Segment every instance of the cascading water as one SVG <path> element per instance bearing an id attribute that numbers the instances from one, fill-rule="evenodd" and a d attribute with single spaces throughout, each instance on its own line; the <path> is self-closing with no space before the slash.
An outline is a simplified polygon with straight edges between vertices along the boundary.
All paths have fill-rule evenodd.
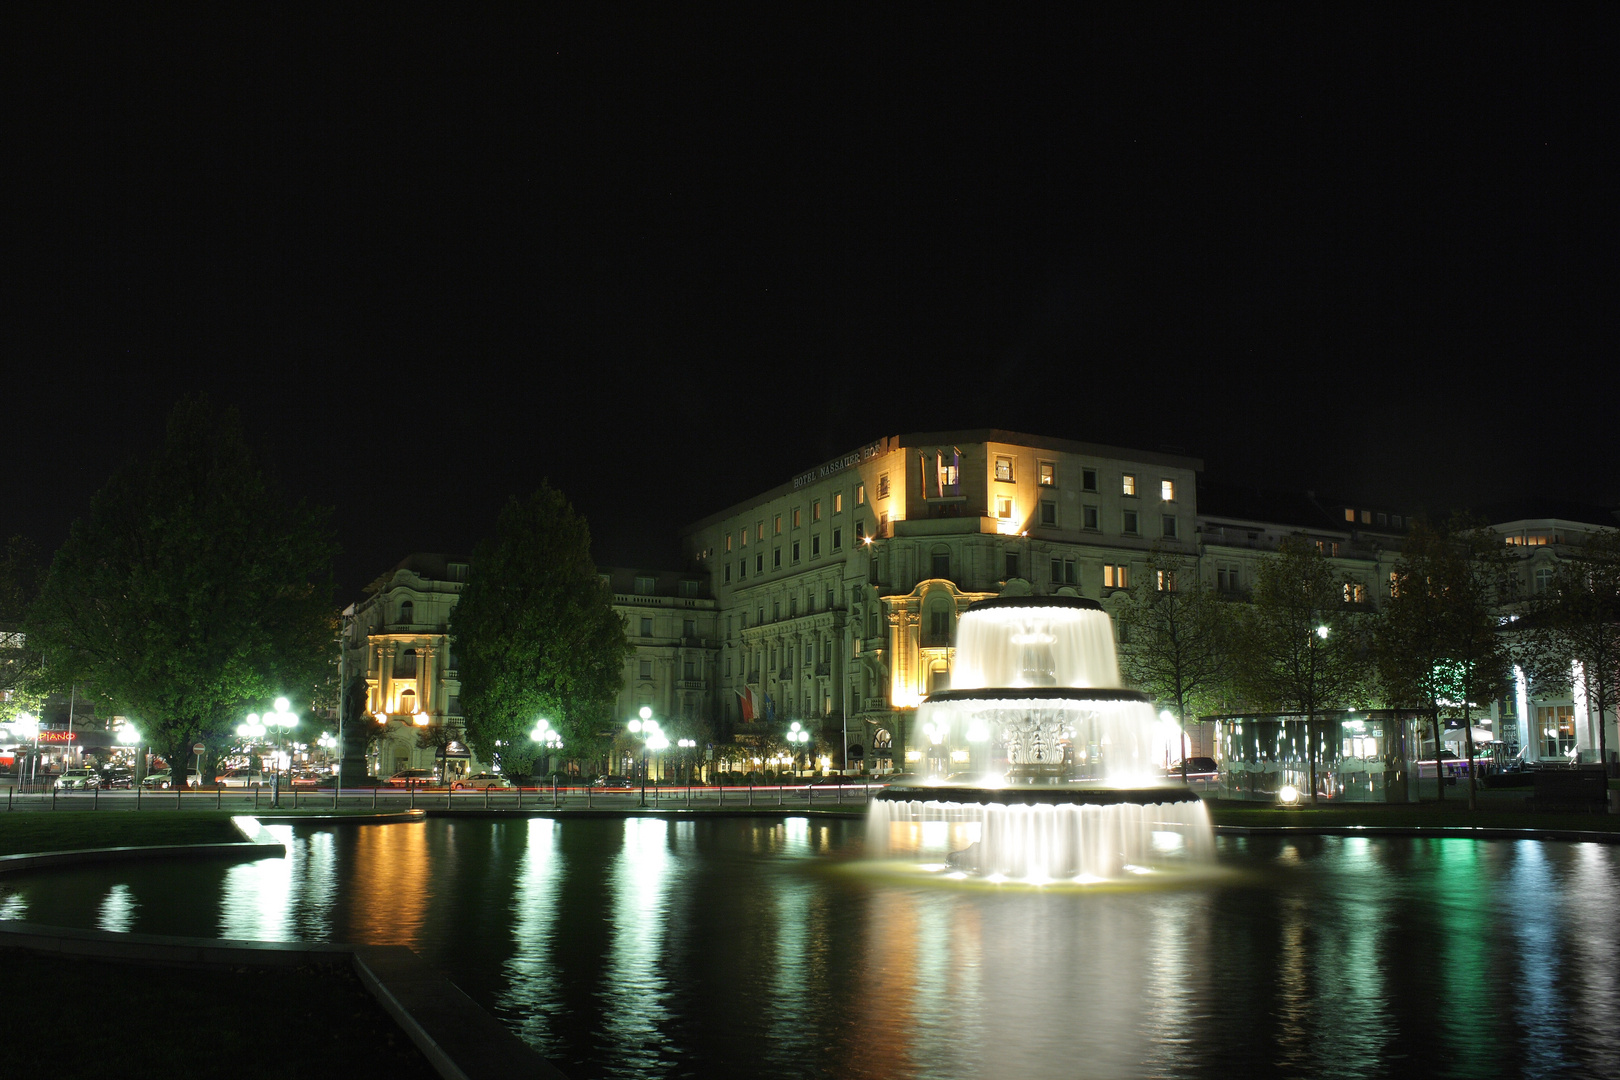
<path id="1" fill-rule="evenodd" d="M 902 846 L 922 855 L 935 852 L 960 871 L 983 876 L 1034 881 L 1108 879 L 1213 858 L 1212 830 L 1203 803 L 1182 785 L 1169 781 L 1154 758 L 1157 719 L 1147 695 L 1121 688 L 1110 620 L 1097 602 L 1064 596 L 986 599 L 970 606 L 959 621 L 952 690 L 928 696 L 919 707 L 914 730 L 944 746 L 969 746 L 968 771 L 887 788 L 871 804 L 868 848 L 880 856 Z"/>

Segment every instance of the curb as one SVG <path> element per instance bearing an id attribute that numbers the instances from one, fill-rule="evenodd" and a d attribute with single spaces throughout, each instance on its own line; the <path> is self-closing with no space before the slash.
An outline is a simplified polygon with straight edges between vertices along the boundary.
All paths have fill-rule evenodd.
<path id="1" fill-rule="evenodd" d="M 153 858 L 205 858 L 249 860 L 286 855 L 286 847 L 270 835 L 253 816 L 239 815 L 231 818 L 232 824 L 244 838 L 243 842 L 208 844 L 188 844 L 153 846 L 130 846 L 19 854 L 0 856 L 0 874 L 13 873 L 94 863 L 128 861 Z"/>
<path id="2" fill-rule="evenodd" d="M 1620 844 L 1620 833 L 1550 828 L 1525 828 L 1450 826 L 1257 826 L 1214 825 L 1216 835 L 1261 836 L 1293 836 L 1314 835 L 1404 837 L 1494 840 L 1546 840 Z"/>
<path id="3" fill-rule="evenodd" d="M 0 920 L 0 946 L 50 955 L 86 957 L 169 966 L 289 967 L 310 963 L 350 963 L 363 983 L 445 1080 L 502 1080 L 509 1077 L 536 1080 L 568 1080 L 567 1076 L 543 1058 L 438 971 L 405 946 L 371 946 L 318 943 L 198 939 L 49 927 L 25 922 Z"/>

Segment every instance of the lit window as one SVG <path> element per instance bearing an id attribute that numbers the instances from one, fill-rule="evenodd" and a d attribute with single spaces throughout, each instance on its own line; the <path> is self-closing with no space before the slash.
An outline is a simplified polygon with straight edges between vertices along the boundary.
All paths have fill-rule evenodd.
<path id="1" fill-rule="evenodd" d="M 1128 566 L 1121 564 L 1104 564 L 1104 588 L 1109 589 L 1125 589 L 1129 587 L 1129 581 Z"/>
<path id="2" fill-rule="evenodd" d="M 1011 519 L 1013 516 L 1013 500 L 1009 497 L 997 497 L 995 501 L 996 505 L 996 516 L 1001 519 Z"/>
<path id="3" fill-rule="evenodd" d="M 1352 508 L 1346 508 L 1344 511 L 1344 517 L 1347 522 L 1355 522 L 1355 510 Z"/>
<path id="4" fill-rule="evenodd" d="M 1082 470 L 1082 490 L 1089 492 L 1094 492 L 1098 491 L 1097 469 L 1086 468 Z"/>
<path id="5" fill-rule="evenodd" d="M 1139 526 L 1138 513 L 1135 511 L 1123 511 L 1123 532 L 1127 535 L 1137 535 L 1139 532 Z"/>
<path id="6" fill-rule="evenodd" d="M 1174 571 L 1161 570 L 1156 570 L 1156 587 L 1158 591 L 1165 592 L 1171 592 L 1175 591 L 1175 576 Z"/>
<path id="7" fill-rule="evenodd" d="M 764 522 L 760 521 L 756 523 L 756 540 L 763 540 L 764 532 Z"/>
<path id="8" fill-rule="evenodd" d="M 836 493 L 833 497 L 833 513 L 842 513 L 842 493 Z"/>
<path id="9" fill-rule="evenodd" d="M 1362 510 L 1360 513 L 1361 523 L 1366 524 L 1371 524 L 1372 520 L 1372 512 L 1367 510 Z"/>
<path id="10" fill-rule="evenodd" d="M 1136 477 L 1132 474 L 1123 474 L 1122 479 L 1122 494 L 1126 496 L 1136 496 Z"/>
<path id="11" fill-rule="evenodd" d="M 1391 598 L 1399 597 L 1400 593 L 1399 574 L 1396 572 L 1391 572 L 1389 576 L 1389 594 Z"/>
<path id="12" fill-rule="evenodd" d="M 1040 486 L 1045 486 L 1050 487 L 1055 486 L 1055 467 L 1054 463 L 1044 461 L 1039 463 L 1038 470 L 1038 482 Z"/>
<path id="13" fill-rule="evenodd" d="M 1174 481 L 1166 479 L 1161 481 L 1161 499 L 1164 501 L 1175 501 L 1175 488 Z"/>
<path id="14" fill-rule="evenodd" d="M 855 491 L 855 505 L 864 505 L 864 484 L 857 484 Z"/>
<path id="15" fill-rule="evenodd" d="M 1088 530 L 1099 530 L 1099 508 L 1095 506 L 1088 506 L 1083 507 L 1083 527 Z"/>
<path id="16" fill-rule="evenodd" d="M 811 517 L 813 522 L 821 520 L 821 504 L 820 500 L 814 500 L 812 504 L 812 513 Z"/>
<path id="17" fill-rule="evenodd" d="M 1057 524 L 1057 507 L 1055 502 L 1047 500 L 1041 503 L 1041 521 L 1043 525 L 1054 526 Z"/>
<path id="18" fill-rule="evenodd" d="M 748 532 L 745 527 L 740 534 L 740 546 L 746 547 L 748 544 Z"/>
<path id="19" fill-rule="evenodd" d="M 773 535 L 781 535 L 783 526 L 782 523 L 782 515 L 778 514 L 774 516 L 773 523 Z"/>
<path id="20" fill-rule="evenodd" d="M 729 553 L 733 550 L 733 537 L 728 533 L 725 538 L 724 546 L 724 550 Z"/>
<path id="21" fill-rule="evenodd" d="M 1343 586 L 1343 601 L 1348 604 L 1363 604 L 1366 600 L 1366 587 L 1362 584 L 1347 581 Z"/>
<path id="22" fill-rule="evenodd" d="M 1178 520 L 1175 515 L 1167 514 L 1163 515 L 1162 528 L 1162 534 L 1165 539 L 1176 539 L 1178 536 Z"/>
<path id="23" fill-rule="evenodd" d="M 995 480 L 1005 482 L 1013 482 L 1013 458 L 1005 456 L 997 456 L 995 460 Z"/>

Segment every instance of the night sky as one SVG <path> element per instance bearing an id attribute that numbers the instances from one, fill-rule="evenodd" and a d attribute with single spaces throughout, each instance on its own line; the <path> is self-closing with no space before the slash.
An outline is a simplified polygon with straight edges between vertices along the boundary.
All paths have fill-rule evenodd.
<path id="1" fill-rule="evenodd" d="M 305 20 L 268 6 L 218 5 L 175 18 L 74 15 L 1 25 L 14 87 L 7 104 L 0 525 L 53 549 L 122 456 L 150 449 L 174 400 L 196 390 L 240 409 L 262 457 L 296 494 L 336 508 L 345 596 L 413 550 L 469 551 L 505 499 L 550 477 L 591 520 L 601 562 L 673 564 L 677 528 L 878 436 L 951 427 L 993 427 L 1203 456 L 1210 478 L 1434 510 L 1534 494 L 1620 504 L 1615 359 L 1616 26 L 1608 8 L 1542 5 L 1402 13 L 1357 6 L 1112 7 L 1059 23 L 1010 22 L 1005 4 L 958 17 L 796 7 L 771 21 L 549 7 L 532 22 L 473 22 L 454 7 L 335 5 Z"/>

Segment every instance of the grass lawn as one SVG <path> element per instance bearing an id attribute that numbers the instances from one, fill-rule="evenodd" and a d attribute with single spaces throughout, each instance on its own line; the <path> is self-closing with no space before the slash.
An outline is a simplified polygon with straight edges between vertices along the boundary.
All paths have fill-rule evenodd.
<path id="1" fill-rule="evenodd" d="M 27 999 L 8 1023 L 6 1072 L 16 1076 L 221 1076 L 238 1077 L 339 1076 L 349 1080 L 424 1080 L 438 1075 L 346 964 L 280 969 L 165 967 L 0 950 L 0 979 Z"/>

